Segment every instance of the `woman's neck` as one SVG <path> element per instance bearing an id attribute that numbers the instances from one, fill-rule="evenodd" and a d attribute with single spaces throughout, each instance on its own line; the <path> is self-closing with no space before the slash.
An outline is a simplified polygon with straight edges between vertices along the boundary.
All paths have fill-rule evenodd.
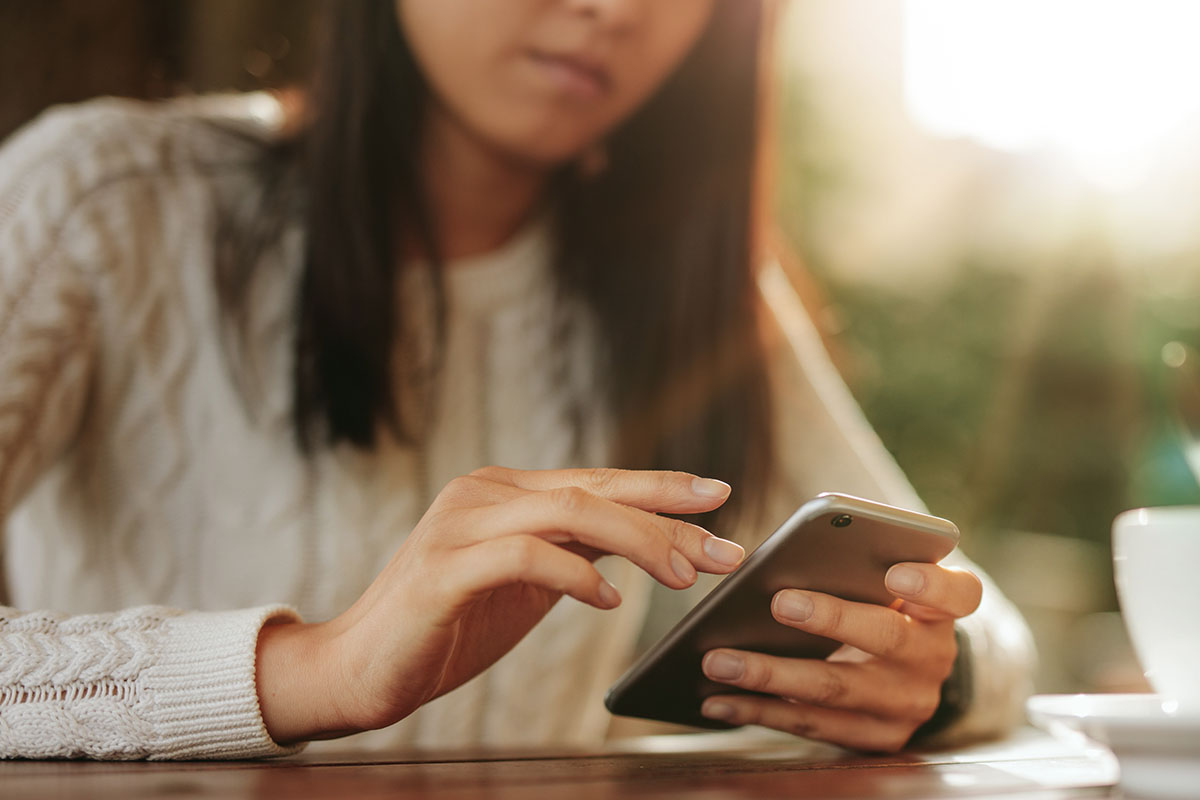
<path id="1" fill-rule="evenodd" d="M 434 234 L 442 258 L 448 261 L 493 251 L 510 239 L 530 217 L 541 198 L 547 178 L 546 170 L 503 155 L 474 136 L 443 109 L 435 108 L 429 115 L 422 144 L 423 179 L 431 206 Z"/>

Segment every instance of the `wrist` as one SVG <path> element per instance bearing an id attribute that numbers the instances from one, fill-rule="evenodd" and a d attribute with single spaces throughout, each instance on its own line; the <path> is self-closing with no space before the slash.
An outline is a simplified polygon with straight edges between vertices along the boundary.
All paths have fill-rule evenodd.
<path id="1" fill-rule="evenodd" d="M 264 624 L 259 634 L 256 656 L 256 680 L 261 714 L 268 733 L 277 743 L 293 743 L 307 740 L 333 738 L 358 732 L 357 728 L 346 724 L 339 712 L 335 682 L 331 677 L 338 673 L 330 658 L 332 638 L 328 623 L 281 622 Z"/>

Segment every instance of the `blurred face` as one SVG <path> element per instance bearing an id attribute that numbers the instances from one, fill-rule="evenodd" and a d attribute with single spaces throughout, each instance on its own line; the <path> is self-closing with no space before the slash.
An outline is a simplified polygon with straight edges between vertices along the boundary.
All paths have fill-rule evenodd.
<path id="1" fill-rule="evenodd" d="M 572 158 L 624 120 L 657 88 L 686 55 L 702 31 L 712 11 L 713 0 L 395 0 L 399 22 L 434 96 L 435 108 L 473 136 L 509 156 L 549 166 Z"/>

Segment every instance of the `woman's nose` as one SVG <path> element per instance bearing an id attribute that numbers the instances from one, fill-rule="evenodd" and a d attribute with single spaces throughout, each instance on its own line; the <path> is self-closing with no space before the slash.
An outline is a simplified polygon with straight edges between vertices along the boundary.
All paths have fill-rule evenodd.
<path id="1" fill-rule="evenodd" d="M 574 13 L 592 18 L 603 26 L 617 29 L 631 27 L 640 19 L 644 6 L 648 2 L 659 2 L 663 0 L 566 0 L 567 7 Z"/>

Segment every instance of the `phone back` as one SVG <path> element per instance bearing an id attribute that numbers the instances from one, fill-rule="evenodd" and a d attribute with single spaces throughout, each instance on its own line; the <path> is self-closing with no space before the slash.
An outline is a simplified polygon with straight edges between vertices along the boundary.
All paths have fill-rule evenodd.
<path id="1" fill-rule="evenodd" d="M 959 530 L 947 520 L 845 495 L 823 494 L 803 506 L 745 559 L 745 563 L 712 591 L 609 690 L 604 703 L 612 713 L 711 728 L 731 727 L 699 715 L 702 699 L 715 694 L 741 693 L 745 690 L 707 680 L 700 667 L 703 655 L 713 648 L 724 647 L 789 657 L 825 658 L 841 644 L 784 625 L 773 618 L 770 607 L 774 594 L 785 588 L 803 588 L 855 601 L 889 605 L 894 599 L 883 583 L 887 570 L 896 562 L 937 562 L 955 548 Z"/>

